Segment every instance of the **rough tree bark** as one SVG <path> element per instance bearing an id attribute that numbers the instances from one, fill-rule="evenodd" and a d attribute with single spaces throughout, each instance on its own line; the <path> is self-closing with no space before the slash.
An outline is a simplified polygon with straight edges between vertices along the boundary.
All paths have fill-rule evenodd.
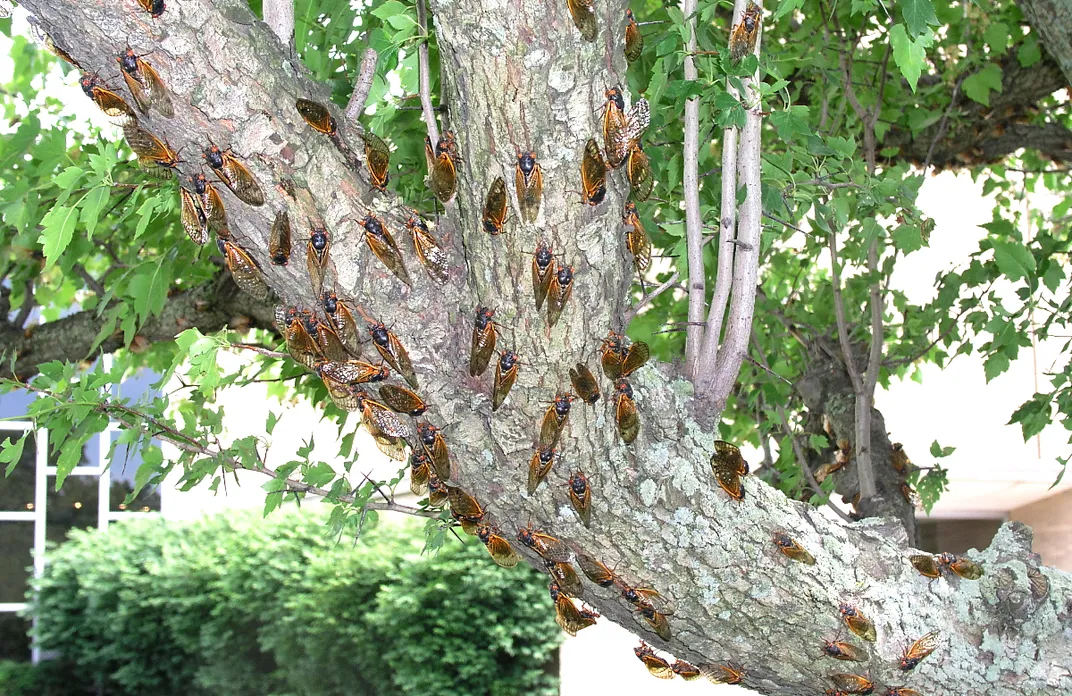
<path id="1" fill-rule="evenodd" d="M 1007 524 L 987 551 L 969 554 L 986 565 L 987 575 L 977 582 L 942 579 L 930 584 L 911 567 L 902 526 L 873 518 L 849 526 L 750 477 L 744 502 L 729 500 L 711 480 L 709 459 L 715 434 L 697 423 L 696 404 L 692 386 L 665 364 L 641 369 L 633 384 L 642 419 L 641 436 L 631 448 L 620 443 L 606 399 L 592 409 L 576 404 L 564 439 L 565 461 L 532 497 L 525 495 L 525 471 L 541 415 L 556 391 L 568 389 L 567 367 L 593 358 L 602 335 L 621 324 L 632 272 L 619 219 L 627 187 L 618 173 L 611 177 L 606 205 L 593 209 L 575 202 L 584 140 L 598 132 L 598 111 L 605 87 L 620 82 L 626 67 L 621 54 L 623 0 L 596 4 L 602 30 L 596 43 L 579 42 L 564 2 L 463 0 L 431 4 L 446 77 L 444 94 L 461 153 L 458 197 L 435 231 L 453 260 L 450 283 L 440 288 L 412 267 L 413 289 L 408 291 L 373 258 L 354 220 L 373 207 L 397 235 L 402 229 L 402 201 L 370 191 L 364 175 L 350 172 L 332 144 L 306 127 L 292 106 L 296 97 L 325 98 L 263 23 L 256 21 L 242 0 L 172 0 L 158 22 L 123 0 L 24 0 L 24 4 L 56 42 L 89 67 L 106 73 L 125 44 L 147 51 L 174 93 L 175 119 L 147 118 L 147 127 L 193 154 L 212 142 L 232 147 L 262 181 L 268 203 L 260 208 L 246 207 L 224 190 L 233 231 L 261 263 L 272 287 L 287 305 L 317 306 L 299 253 L 285 269 L 267 264 L 266 243 L 274 211 L 287 207 L 294 222 L 320 216 L 331 230 L 335 288 L 393 327 L 414 358 L 432 422 L 444 428 L 464 487 L 493 510 L 495 521 L 509 532 L 529 522 L 577 545 L 633 581 L 653 586 L 671 602 L 673 637 L 667 645 L 642 628 L 615 592 L 586 585 L 584 600 L 673 655 L 697 663 L 733 661 L 746 668 L 746 685 L 764 694 L 814 694 L 832 685 L 827 676 L 848 666 L 820 656 L 821 639 L 847 634 L 836 610 L 840 601 L 853 602 L 877 623 L 879 638 L 866 669 L 879 685 L 910 685 L 925 694 L 1060 694 L 1072 688 L 1072 576 L 1044 567 L 1052 591 L 1038 600 L 1030 594 L 1026 570 L 1035 565 L 1027 529 Z M 521 225 L 515 208 L 505 234 L 492 239 L 480 229 L 480 208 L 490 180 L 501 174 L 510 182 L 516 149 L 534 149 L 544 170 L 544 201 L 538 225 Z M 503 410 L 490 412 L 490 375 L 472 380 L 466 370 L 473 310 L 478 303 L 493 306 L 508 343 L 524 358 L 520 377 Z M 528 276 L 530 254 L 541 236 L 577 271 L 573 296 L 558 326 L 549 332 L 533 305 Z M 579 466 L 594 482 L 592 529 L 582 527 L 566 501 L 565 480 Z M 936 627 L 944 632 L 941 650 L 905 677 L 895 666 L 904 645 Z M 775 527 L 788 531 L 817 557 L 817 566 L 804 566 L 781 557 L 769 539 Z M 197 171 L 195 163 L 179 167 L 185 177 Z M 290 181 L 294 199 L 278 183 Z"/>

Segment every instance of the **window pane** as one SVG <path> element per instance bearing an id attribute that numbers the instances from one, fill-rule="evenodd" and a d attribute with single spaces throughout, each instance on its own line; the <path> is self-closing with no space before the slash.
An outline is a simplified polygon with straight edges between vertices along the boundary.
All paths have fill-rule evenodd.
<path id="1" fill-rule="evenodd" d="M 82 455 L 76 467 L 95 467 L 99 465 L 100 461 L 100 434 L 95 434 L 88 439 L 83 447 Z"/>
<path id="2" fill-rule="evenodd" d="M 25 512 L 33 510 L 34 500 L 34 487 L 36 471 L 36 440 L 32 433 L 25 442 L 22 454 L 11 475 L 5 478 L 0 467 L 0 511 L 9 512 Z M 10 431 L 0 431 L 0 441 L 16 441 L 22 436 L 22 432 Z"/>
<path id="3" fill-rule="evenodd" d="M 27 392 L 17 389 L 14 390 L 1 396 L 0 397 L 0 417 L 7 418 L 24 418 L 26 414 L 29 404 L 34 400 L 35 396 Z"/>
<path id="4" fill-rule="evenodd" d="M 28 587 L 28 580 L 31 576 L 33 538 L 34 524 L 30 522 L 0 522 L 0 603 L 17 603 L 26 601 L 26 591 Z"/>
<path id="5" fill-rule="evenodd" d="M 31 642 L 29 636 L 31 621 L 27 618 L 23 618 L 13 613 L 0 613 L 0 660 L 11 660 L 25 663 L 31 659 Z"/>
<path id="6" fill-rule="evenodd" d="M 64 482 L 60 491 L 55 490 L 55 477 L 49 476 L 47 480 L 48 489 L 46 511 L 46 537 L 49 542 L 59 543 L 65 540 L 70 529 L 96 527 L 98 520 L 98 476 L 69 476 Z"/>
<path id="7" fill-rule="evenodd" d="M 116 444 L 110 470 L 111 478 L 109 509 L 114 512 L 142 512 L 157 511 L 161 510 L 159 486 L 146 485 L 130 504 L 125 503 L 126 496 L 134 490 L 135 474 L 142 463 L 141 446 L 131 449 L 127 444 Z M 153 444 L 158 447 L 162 443 L 153 439 Z"/>

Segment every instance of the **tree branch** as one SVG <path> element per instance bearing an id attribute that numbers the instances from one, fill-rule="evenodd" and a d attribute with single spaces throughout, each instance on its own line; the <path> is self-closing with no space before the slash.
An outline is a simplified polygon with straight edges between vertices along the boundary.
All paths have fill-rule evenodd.
<path id="1" fill-rule="evenodd" d="M 366 48 L 361 62 L 350 99 L 345 109 L 345 114 L 351 121 L 356 123 L 366 108 L 369 93 L 373 84 L 378 60 L 378 54 L 373 48 Z"/>
<path id="2" fill-rule="evenodd" d="M 428 24 L 426 4 L 426 0 L 416 0 L 418 25 L 424 38 L 418 47 L 419 91 L 423 114 L 426 123 L 427 133 L 434 149 L 439 141 L 439 132 L 430 94 L 431 82 L 429 62 L 428 34 Z"/>
<path id="3" fill-rule="evenodd" d="M 263 0 L 262 9 L 265 22 L 286 48 L 292 49 L 294 44 L 295 19 L 294 12 L 294 0 Z"/>
<path id="4" fill-rule="evenodd" d="M 864 393 L 863 384 L 857 367 L 848 332 L 848 327 L 842 294 L 842 288 L 837 248 L 836 232 L 832 227 L 828 237 L 828 245 L 831 261 L 831 280 L 834 302 L 838 336 L 845 369 L 852 383 L 854 392 L 859 396 Z"/>
<path id="5" fill-rule="evenodd" d="M 678 272 L 674 270 L 670 278 L 655 288 L 629 309 L 623 319 L 623 325 L 627 326 L 631 323 L 632 319 L 636 317 L 644 307 L 651 303 L 656 298 L 667 290 L 675 286 L 680 276 Z"/>
<path id="6" fill-rule="evenodd" d="M 697 376 L 704 333 L 703 323 L 706 315 L 706 292 L 702 232 L 703 224 L 700 214 L 698 168 L 699 134 L 699 99 L 689 99 L 684 104 L 683 174 L 684 204 L 688 269 L 688 304 L 685 355 L 685 372 L 695 380 Z M 694 81 L 699 77 L 693 56 L 697 48 L 696 27 L 697 0 L 681 0 L 681 8 L 686 21 L 687 41 L 684 60 L 684 77 L 686 81 Z"/>

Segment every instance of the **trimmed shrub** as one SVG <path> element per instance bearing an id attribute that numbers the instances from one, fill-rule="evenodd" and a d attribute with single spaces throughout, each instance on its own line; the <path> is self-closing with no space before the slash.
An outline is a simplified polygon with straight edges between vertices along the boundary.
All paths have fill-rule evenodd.
<path id="1" fill-rule="evenodd" d="M 542 576 L 527 567 L 503 570 L 494 565 L 479 542 L 466 536 L 466 544 L 449 543 L 435 556 L 422 555 L 423 535 L 420 526 L 379 524 L 356 543 L 332 539 L 322 516 L 307 511 L 280 512 L 267 519 L 250 513 L 220 515 L 187 523 L 145 517 L 111 525 L 108 531 L 72 531 L 69 541 L 51 552 L 49 564 L 33 598 L 39 644 L 76 666 L 78 682 L 97 686 L 110 696 L 173 695 L 286 696 L 497 695 L 520 693 L 550 696 L 558 692 L 557 649 L 560 638 Z"/>

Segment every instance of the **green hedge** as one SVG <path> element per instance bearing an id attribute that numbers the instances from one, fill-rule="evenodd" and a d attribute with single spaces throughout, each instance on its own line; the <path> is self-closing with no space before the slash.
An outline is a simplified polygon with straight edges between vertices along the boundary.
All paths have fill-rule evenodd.
<path id="1" fill-rule="evenodd" d="M 348 696 L 556 694 L 558 630 L 542 578 L 528 567 L 503 570 L 492 563 L 481 545 L 468 537 L 465 546 L 450 540 L 437 555 L 423 555 L 420 526 L 380 524 L 357 541 L 331 539 L 321 516 L 297 511 L 272 515 L 230 514 L 182 523 L 151 518 L 113 524 L 107 532 L 72 532 L 70 540 L 52 552 L 33 607 L 38 619 L 37 637 L 43 650 L 57 650 L 81 684 L 97 685 L 110 695 Z"/>

